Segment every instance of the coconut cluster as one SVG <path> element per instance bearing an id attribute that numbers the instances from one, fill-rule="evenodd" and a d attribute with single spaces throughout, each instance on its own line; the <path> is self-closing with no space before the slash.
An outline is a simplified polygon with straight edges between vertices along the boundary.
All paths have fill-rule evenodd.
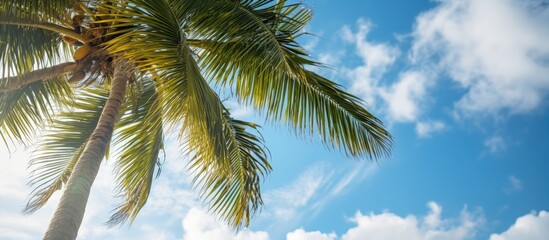
<path id="1" fill-rule="evenodd" d="M 73 50 L 73 57 L 79 66 L 72 74 L 68 81 L 73 84 L 85 85 L 89 84 L 97 79 L 109 79 L 112 75 L 112 69 L 111 65 L 112 59 L 106 52 L 100 49 L 100 45 L 109 39 L 108 33 L 109 27 L 94 22 L 88 13 L 93 11 L 89 9 L 86 11 L 80 11 L 72 17 L 70 24 L 74 31 L 82 36 L 87 41 L 83 42 L 69 36 L 62 36 L 63 41 L 72 46 Z M 102 78 L 97 77 L 102 74 Z"/>

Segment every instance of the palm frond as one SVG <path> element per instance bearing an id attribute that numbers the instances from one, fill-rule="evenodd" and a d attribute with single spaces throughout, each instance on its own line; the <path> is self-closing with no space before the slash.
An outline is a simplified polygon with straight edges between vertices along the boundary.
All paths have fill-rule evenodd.
<path id="1" fill-rule="evenodd" d="M 0 3 L 0 12 L 2 15 L 6 15 L 6 13 L 11 13 L 15 16 L 25 19 L 41 20 L 50 22 L 59 20 L 66 15 L 70 14 L 69 10 L 73 9 L 83 2 L 83 0 L 14 0 L 12 1 L 4 1 Z"/>
<path id="2" fill-rule="evenodd" d="M 45 122 L 49 121 L 51 116 L 56 108 L 57 109 L 72 99 L 72 91 L 63 77 L 45 81 L 41 81 L 32 83 L 14 91 L 0 93 L 0 134 L 6 145 L 9 145 L 8 140 L 12 143 L 16 142 L 25 143 L 38 133 L 38 129 L 41 129 Z"/>
<path id="3" fill-rule="evenodd" d="M 163 107 L 162 119 L 169 126 L 179 126 L 182 130 L 180 136 L 190 160 L 189 167 L 196 176 L 195 183 L 201 192 L 201 196 L 209 203 L 212 210 L 235 227 L 248 224 L 251 216 L 261 205 L 259 186 L 260 175 L 266 174 L 271 169 L 266 161 L 267 156 L 259 138 L 246 132 L 246 128 L 255 128 L 255 125 L 235 120 L 229 117 L 219 98 L 209 85 L 195 59 L 196 54 L 187 46 L 184 27 L 187 16 L 181 12 L 192 14 L 194 10 L 188 10 L 200 1 L 155 1 L 135 0 L 126 5 L 111 5 L 111 12 L 123 12 L 114 20 L 102 20 L 101 23 L 110 23 L 114 27 L 126 28 L 111 34 L 120 34 L 106 44 L 106 49 L 112 54 L 121 54 L 136 64 L 140 70 L 150 72 L 154 75 L 158 85 L 157 91 Z"/>
<path id="4" fill-rule="evenodd" d="M 181 136 L 187 139 L 187 149 L 198 157 L 205 159 L 223 159 L 226 154 L 223 138 L 219 136 L 221 131 L 221 121 L 223 112 L 216 94 L 209 86 L 197 66 L 192 52 L 185 44 L 185 35 L 181 27 L 183 21 L 175 10 L 183 8 L 184 3 L 177 1 L 172 2 L 144 0 L 135 0 L 126 5 L 108 5 L 110 11 L 104 11 L 116 13 L 123 12 L 125 14 L 115 14 L 116 20 L 111 15 L 110 22 L 104 20 L 100 23 L 112 23 L 114 28 L 123 23 L 130 31 L 113 32 L 113 34 L 122 34 L 105 44 L 110 54 L 121 54 L 133 62 L 141 71 L 150 71 L 155 75 L 158 82 L 158 90 L 164 107 L 163 119 L 169 127 L 183 124 Z"/>
<path id="5" fill-rule="evenodd" d="M 144 85 L 135 102 L 130 102 L 136 106 L 129 106 L 116 126 L 115 139 L 114 143 L 117 148 L 119 158 L 115 166 L 117 189 L 124 200 L 122 204 L 117 207 L 117 211 L 113 214 L 108 222 L 110 226 L 123 223 L 129 219 L 132 222 L 146 202 L 148 198 L 154 176 L 159 174 L 159 154 L 163 147 L 163 133 L 160 102 L 153 82 L 145 81 Z"/>
<path id="6" fill-rule="evenodd" d="M 29 26 L 40 24 L 47 28 L 57 28 L 66 33 L 71 32 L 72 29 L 65 29 L 57 24 L 62 24 L 70 18 L 69 10 L 79 2 L 78 0 L 19 0 L 15 1 L 2 1 L 0 4 L 0 36 L 0 59 L 2 72 L 1 77 L 20 75 L 34 69 L 38 69 L 64 62 L 68 60 L 66 57 L 70 56 L 68 46 L 62 43 L 60 34 L 56 32 L 44 29 L 36 28 Z M 19 27 L 16 23 L 20 23 Z"/>
<path id="7" fill-rule="evenodd" d="M 217 171 L 210 165 L 202 161 L 193 161 L 190 166 L 195 176 L 193 180 L 196 185 L 200 187 L 201 195 L 209 204 L 212 211 L 220 215 L 223 219 L 236 228 L 240 226 L 248 226 L 251 218 L 254 214 L 263 205 L 260 186 L 262 179 L 271 171 L 271 167 L 268 161 L 268 153 L 261 137 L 251 133 L 247 130 L 257 130 L 258 126 L 255 124 L 235 119 L 231 117 L 228 109 L 224 110 L 224 120 L 223 133 L 228 144 L 227 145 L 229 153 L 228 160 L 230 163 L 230 170 L 228 174 Z"/>
<path id="8" fill-rule="evenodd" d="M 201 49 L 200 61 L 210 76 L 221 86 L 234 87 L 238 98 L 244 102 L 266 112 L 268 118 L 281 121 L 295 129 L 298 134 L 314 135 L 319 133 L 321 139 L 327 146 L 336 147 L 349 156 L 377 159 L 389 153 L 392 142 L 391 136 L 384 128 L 382 122 L 367 111 L 358 98 L 346 93 L 336 84 L 308 70 L 306 67 L 319 64 L 308 59 L 307 52 L 295 41 L 310 18 L 310 11 L 297 4 L 284 5 L 284 1 L 266 1 L 213 1 L 208 9 L 209 13 L 193 15 L 189 21 L 190 28 L 196 30 L 190 34 L 195 38 L 193 45 Z M 212 19 L 208 14 L 218 16 Z"/>
<path id="9" fill-rule="evenodd" d="M 0 51 L 0 78 L 5 78 L 18 76 L 33 70 L 55 65 L 61 62 L 66 62 L 68 54 L 65 57 L 62 53 L 64 50 L 67 54 L 68 50 L 61 42 L 60 34 L 41 29 L 28 28 L 10 25 L 4 25 L 0 24 Z"/>
<path id="10" fill-rule="evenodd" d="M 64 184 L 66 184 L 71 174 L 76 163 L 85 147 L 87 141 L 96 127 L 103 108 L 108 98 L 108 91 L 100 88 L 81 90 L 77 92 L 77 96 L 71 110 L 63 112 L 57 115 L 54 120 L 47 128 L 47 133 L 40 139 L 40 143 L 29 164 L 29 168 L 32 169 L 29 185 L 34 188 L 24 211 L 28 213 L 32 213 L 40 208 L 45 204 L 55 191 L 60 190 Z"/>

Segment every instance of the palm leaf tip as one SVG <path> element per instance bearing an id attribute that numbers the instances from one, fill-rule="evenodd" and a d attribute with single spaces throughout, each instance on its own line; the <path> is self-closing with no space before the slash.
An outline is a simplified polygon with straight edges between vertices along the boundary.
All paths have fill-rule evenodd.
<path id="1" fill-rule="evenodd" d="M 116 126 L 115 137 L 114 144 L 117 146 L 119 158 L 115 165 L 115 172 L 118 192 L 123 201 L 114 211 L 116 212 L 108 220 L 107 225 L 112 226 L 125 223 L 129 220 L 131 224 L 135 219 L 137 215 L 146 203 L 151 190 L 153 179 L 159 176 L 160 170 L 160 153 L 163 149 L 163 143 L 164 139 L 163 132 L 160 102 L 155 85 L 151 80 L 143 80 L 144 83 L 142 87 L 136 88 L 136 91 L 140 91 L 135 101 L 128 101 L 125 112 Z"/>
<path id="2" fill-rule="evenodd" d="M 191 171 L 195 174 L 193 181 L 194 185 L 201 191 L 201 197 L 210 205 L 210 210 L 233 227 L 238 228 L 242 226 L 248 226 L 252 217 L 261 207 L 263 203 L 261 195 L 261 181 L 272 169 L 268 161 L 269 154 L 268 150 L 264 146 L 262 137 L 250 133 L 249 130 L 257 130 L 258 126 L 252 123 L 239 120 L 230 117 L 228 110 L 225 108 L 224 113 L 223 133 L 227 142 L 227 148 L 229 153 L 226 160 L 229 162 L 229 171 L 216 171 L 216 167 L 212 167 L 200 159 L 194 159 L 190 166 Z"/>

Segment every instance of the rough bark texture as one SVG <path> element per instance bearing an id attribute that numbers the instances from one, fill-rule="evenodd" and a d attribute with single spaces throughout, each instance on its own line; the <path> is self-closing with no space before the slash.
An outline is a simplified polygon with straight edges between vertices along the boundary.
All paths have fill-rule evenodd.
<path id="1" fill-rule="evenodd" d="M 124 100 L 125 91 L 130 74 L 129 68 L 118 60 L 115 64 L 114 78 L 108 100 L 102 112 L 97 126 L 87 144 L 70 177 L 57 209 L 45 235 L 44 239 L 51 240 L 75 240 L 84 215 L 85 209 L 91 188 L 105 154 L 107 148 L 110 142 L 114 127 L 121 105 Z"/>
<path id="2" fill-rule="evenodd" d="M 78 64 L 74 62 L 67 62 L 47 68 L 37 70 L 18 76 L 8 78 L 4 78 L 0 79 L 0 92 L 6 92 L 15 90 L 34 82 L 49 79 L 58 76 L 65 73 L 71 72 L 77 68 Z"/>

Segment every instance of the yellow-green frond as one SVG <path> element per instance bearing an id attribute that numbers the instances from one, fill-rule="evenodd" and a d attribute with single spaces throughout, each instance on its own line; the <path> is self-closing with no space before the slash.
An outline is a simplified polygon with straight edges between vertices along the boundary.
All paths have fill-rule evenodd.
<path id="1" fill-rule="evenodd" d="M 110 226 L 123 223 L 129 219 L 131 223 L 147 201 L 151 187 L 153 178 L 159 174 L 160 159 L 159 155 L 163 147 L 163 132 L 160 101 L 153 82 L 145 81 L 135 101 L 127 109 L 116 126 L 114 141 L 118 158 L 115 164 L 115 172 L 118 192 L 123 201 L 118 207 L 108 222 Z"/>
<path id="2" fill-rule="evenodd" d="M 337 147 L 350 156 L 376 159 L 389 153 L 392 142 L 391 136 L 384 128 L 383 123 L 365 109 L 359 99 L 343 91 L 340 86 L 306 69 L 317 63 L 308 59 L 306 52 L 297 42 L 295 38 L 299 36 L 303 28 L 310 18 L 310 11 L 297 5 L 282 5 L 284 1 L 266 1 L 247 1 L 235 2 L 233 8 L 224 7 L 223 1 L 215 1 L 211 10 L 218 18 L 197 15 L 190 18 L 190 25 L 199 31 L 194 32 L 194 39 L 190 42 L 192 46 L 200 50 L 200 60 L 207 72 L 207 76 L 213 77 L 220 85 L 234 88 L 238 98 L 256 108 L 264 111 L 268 118 L 283 122 L 300 134 L 314 136 L 318 134 L 323 142 L 330 147 Z"/>
<path id="3" fill-rule="evenodd" d="M 26 143 L 41 130 L 45 122 L 49 120 L 53 111 L 68 102 L 72 96 L 72 91 L 63 78 L 57 78 L 49 80 L 36 82 L 14 91 L 0 93 L 0 136 L 6 145 L 17 142 L 22 143 Z"/>
<path id="4" fill-rule="evenodd" d="M 257 130 L 258 125 L 232 118 L 226 108 L 224 113 L 223 126 L 223 133 L 227 142 L 227 149 L 229 153 L 227 161 L 230 163 L 229 171 L 225 172 L 215 171 L 215 167 L 210 166 L 207 162 L 196 160 L 190 163 L 191 169 L 195 175 L 194 181 L 201 191 L 201 195 L 209 204 L 211 211 L 217 214 L 224 220 L 236 228 L 249 225 L 251 217 L 259 210 L 263 203 L 261 195 L 260 185 L 263 178 L 271 171 L 271 167 L 268 161 L 268 153 L 263 143 L 263 139 L 249 132 L 249 130 Z"/>
<path id="5" fill-rule="evenodd" d="M 67 181 L 87 142 L 98 122 L 102 109 L 106 102 L 108 97 L 108 91 L 101 89 L 86 89 L 77 92 L 77 97 L 70 109 L 55 116 L 55 118 L 47 127 L 47 131 L 41 139 L 37 148 L 29 164 L 29 168 L 32 170 L 29 183 L 33 190 L 24 211 L 28 213 L 32 213 L 40 208 L 45 204 L 55 191 L 60 190 Z"/>
<path id="6" fill-rule="evenodd" d="M 29 19 L 45 21 L 54 21 L 62 19 L 62 16 L 70 14 L 68 10 L 75 9 L 80 3 L 88 1 L 82 0 L 12 0 L 8 1 L 4 1 L 0 2 L 0 14 L 4 15 L 11 12 L 15 16 L 25 19 Z"/>
<path id="7" fill-rule="evenodd" d="M 47 67 L 52 66 L 58 63 L 68 60 L 60 54 L 65 49 L 64 44 L 61 43 L 59 34 L 40 29 L 33 29 L 9 25 L 4 25 L 0 24 L 0 57 L 0 79 L 3 78 L 19 76 L 30 71 Z M 0 82 L 0 88 L 6 83 Z"/>

